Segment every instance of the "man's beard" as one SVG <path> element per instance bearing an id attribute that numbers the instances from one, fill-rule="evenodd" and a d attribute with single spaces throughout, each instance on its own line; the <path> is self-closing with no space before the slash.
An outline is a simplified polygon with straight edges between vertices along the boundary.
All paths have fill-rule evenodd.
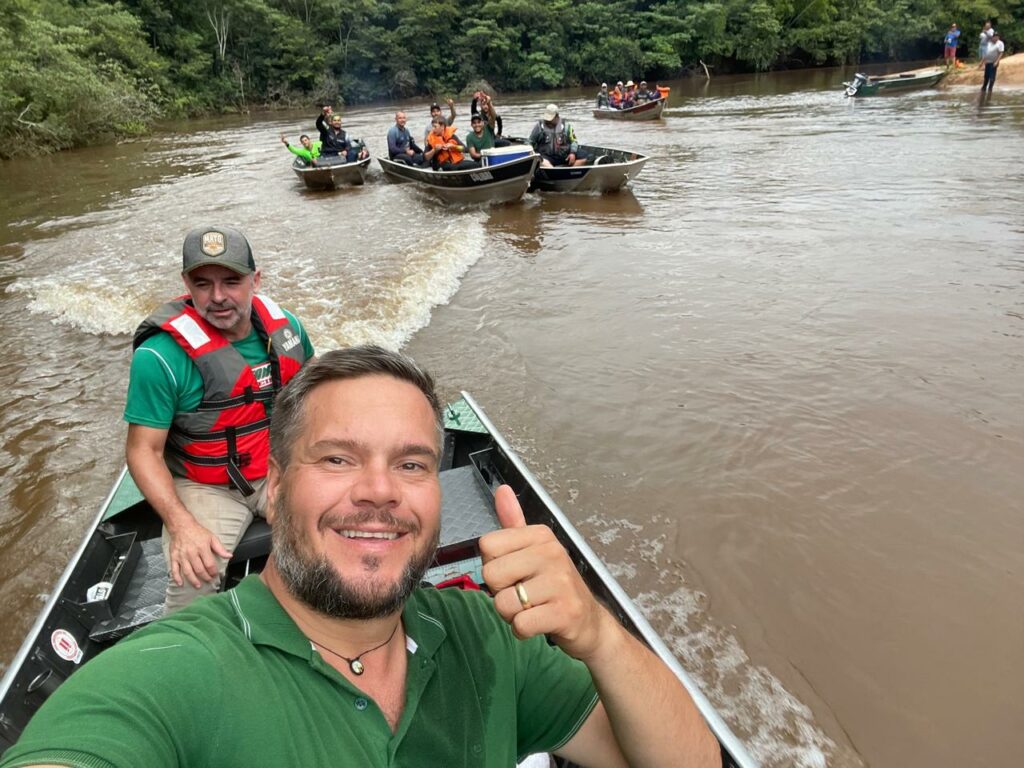
<path id="1" fill-rule="evenodd" d="M 428 546 L 411 557 L 399 579 L 391 585 L 366 583 L 359 585 L 343 580 L 325 555 L 308 553 L 304 548 L 301 533 L 296 529 L 289 510 L 287 494 L 282 486 L 275 504 L 276 519 L 272 529 L 272 554 L 277 569 L 286 587 L 293 596 L 321 614 L 333 618 L 367 620 L 386 617 L 400 611 L 408 597 L 419 584 L 433 561 L 439 540 L 439 528 Z M 420 528 L 398 522 L 387 510 L 373 510 L 347 517 L 346 521 L 355 525 L 375 520 L 405 531 L 407 536 L 418 532 Z M 360 562 L 370 574 L 380 567 L 379 557 L 365 556 Z"/>
<path id="2" fill-rule="evenodd" d="M 201 309 L 198 309 L 200 315 L 211 325 L 221 331 L 229 331 L 239 324 L 243 318 L 243 313 L 239 307 L 232 302 L 226 302 L 222 305 L 208 304 Z M 216 310 L 223 310 L 226 309 L 231 309 L 234 313 L 232 317 L 226 318 L 219 318 L 212 314 Z"/>

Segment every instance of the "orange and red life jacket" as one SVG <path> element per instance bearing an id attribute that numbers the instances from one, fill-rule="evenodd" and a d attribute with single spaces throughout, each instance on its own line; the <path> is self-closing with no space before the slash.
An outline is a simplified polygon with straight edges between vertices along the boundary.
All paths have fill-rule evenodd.
<path id="1" fill-rule="evenodd" d="M 300 338 L 279 306 L 267 297 L 253 296 L 251 318 L 254 329 L 267 346 L 271 373 L 270 386 L 261 386 L 250 365 L 223 334 L 199 315 L 188 296 L 182 296 L 160 307 L 138 327 L 133 340 L 133 348 L 137 348 L 146 338 L 160 331 L 167 332 L 182 348 L 198 368 L 204 383 L 203 398 L 196 411 L 176 414 L 168 433 L 165 449 L 165 460 L 172 474 L 205 484 L 234 486 L 247 496 L 253 492 L 251 481 L 266 477 L 269 453 L 269 405 L 278 391 L 296 374 L 306 360 L 305 351 Z"/>
<path id="2" fill-rule="evenodd" d="M 455 126 L 446 126 L 444 129 L 444 135 L 440 136 L 433 130 L 427 135 L 426 142 L 431 148 L 435 148 L 445 143 L 449 142 L 456 132 Z M 440 164 L 450 163 L 455 164 L 461 162 L 464 158 L 464 154 L 458 150 L 453 149 L 451 150 L 439 150 L 433 158 Z"/>

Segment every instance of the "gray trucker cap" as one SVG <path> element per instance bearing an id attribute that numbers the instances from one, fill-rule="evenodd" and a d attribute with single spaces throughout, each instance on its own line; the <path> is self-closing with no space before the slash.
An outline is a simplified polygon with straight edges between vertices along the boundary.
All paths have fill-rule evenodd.
<path id="1" fill-rule="evenodd" d="M 186 274 L 199 267 L 209 265 L 218 265 L 244 275 L 251 274 L 256 269 L 250 245 L 245 236 L 238 230 L 230 227 L 216 226 L 206 226 L 193 229 L 186 237 L 182 248 L 183 264 L 182 273 Z"/>

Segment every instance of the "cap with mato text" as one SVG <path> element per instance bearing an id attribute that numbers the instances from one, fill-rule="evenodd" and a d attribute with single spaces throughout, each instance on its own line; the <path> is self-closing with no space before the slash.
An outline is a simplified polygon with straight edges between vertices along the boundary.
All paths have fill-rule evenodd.
<path id="1" fill-rule="evenodd" d="M 553 104 L 548 104 L 543 115 L 543 120 L 548 121 L 552 121 L 556 119 L 558 115 L 558 110 L 557 105 Z"/>
<path id="2" fill-rule="evenodd" d="M 256 269 L 250 244 L 244 235 L 236 229 L 230 227 L 214 226 L 207 226 L 194 229 L 187 234 L 182 247 L 183 265 L 183 275 L 199 267 L 210 265 L 222 266 L 243 275 L 251 274 Z"/>

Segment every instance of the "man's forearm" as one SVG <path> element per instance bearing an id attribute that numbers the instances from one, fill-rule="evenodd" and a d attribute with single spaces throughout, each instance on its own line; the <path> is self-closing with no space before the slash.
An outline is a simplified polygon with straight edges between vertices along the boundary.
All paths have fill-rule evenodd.
<path id="1" fill-rule="evenodd" d="M 694 768 L 708 768 L 721 766 L 720 750 L 716 739 L 709 729 L 685 688 L 675 675 L 660 659 L 620 626 L 610 614 L 606 614 L 609 640 L 603 643 L 601 650 L 585 662 L 590 670 L 616 739 L 629 765 L 654 768 L 684 765 Z M 670 713 L 670 716 L 651 718 L 651 712 Z"/>
<path id="2" fill-rule="evenodd" d="M 173 478 L 164 461 L 162 455 L 155 455 L 143 448 L 133 449 L 127 450 L 127 461 L 129 472 L 143 496 L 160 517 L 164 524 L 172 533 L 182 527 L 196 522 L 194 517 L 183 504 L 178 496 L 174 486 Z"/>

